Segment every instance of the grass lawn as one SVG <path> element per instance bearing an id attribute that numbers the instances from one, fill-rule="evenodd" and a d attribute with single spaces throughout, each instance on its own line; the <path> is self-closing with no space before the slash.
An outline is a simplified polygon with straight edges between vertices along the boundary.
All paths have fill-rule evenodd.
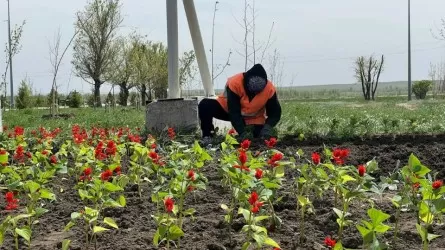
<path id="1" fill-rule="evenodd" d="M 365 102 L 360 99 L 354 98 L 352 99 L 340 99 L 328 101 L 324 100 L 310 100 L 282 101 L 283 111 L 283 117 L 278 127 L 281 134 L 298 134 L 302 133 L 306 136 L 311 135 L 342 137 L 388 133 L 445 133 L 445 101 L 439 100 L 414 101 L 407 103 L 400 99 L 389 98 L 385 99 L 381 98 L 375 102 Z M 42 126 L 49 128 L 59 127 L 66 131 L 74 124 L 79 124 L 83 126 L 117 127 L 128 126 L 132 128 L 139 127 L 143 128 L 145 123 L 145 111 L 132 108 L 119 108 L 108 110 L 101 108 L 96 109 L 88 108 L 81 109 L 60 109 L 64 113 L 73 113 L 76 117 L 68 119 L 43 119 L 41 115 L 48 114 L 49 110 L 33 109 L 3 112 L 3 124 L 9 127 L 18 125 L 28 128 L 35 128 Z"/>

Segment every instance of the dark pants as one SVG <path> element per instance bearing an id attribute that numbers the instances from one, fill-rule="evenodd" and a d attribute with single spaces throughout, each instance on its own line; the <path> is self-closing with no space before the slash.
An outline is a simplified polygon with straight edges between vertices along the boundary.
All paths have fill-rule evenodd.
<path id="1" fill-rule="evenodd" d="M 222 107 L 216 99 L 203 99 L 198 106 L 198 111 L 202 133 L 202 137 L 210 137 L 214 135 L 215 128 L 213 124 L 213 118 L 226 121 L 230 121 L 229 115 Z M 253 125 L 253 137 L 259 137 L 260 132 L 264 125 Z"/>

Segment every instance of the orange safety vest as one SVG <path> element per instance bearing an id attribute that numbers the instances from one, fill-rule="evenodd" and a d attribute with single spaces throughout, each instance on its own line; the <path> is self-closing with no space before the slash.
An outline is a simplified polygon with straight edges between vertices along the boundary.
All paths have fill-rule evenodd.
<path id="1" fill-rule="evenodd" d="M 247 125 L 258 125 L 265 124 L 266 118 L 266 113 L 265 106 L 268 100 L 274 95 L 276 90 L 271 81 L 268 81 L 264 89 L 259 93 L 250 101 L 248 97 L 244 88 L 244 77 L 243 73 L 239 73 L 229 78 L 226 86 L 232 91 L 240 97 L 241 111 L 244 120 Z M 227 93 L 225 89 L 222 94 L 217 97 L 217 100 L 226 112 L 228 112 Z"/>

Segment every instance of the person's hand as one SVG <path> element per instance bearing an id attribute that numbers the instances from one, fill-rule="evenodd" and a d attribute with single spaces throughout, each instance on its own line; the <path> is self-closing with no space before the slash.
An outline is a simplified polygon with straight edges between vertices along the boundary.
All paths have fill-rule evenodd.
<path id="1" fill-rule="evenodd" d="M 268 139 L 272 136 L 273 128 L 269 125 L 267 124 L 266 123 L 260 132 L 260 138 L 263 139 Z"/>

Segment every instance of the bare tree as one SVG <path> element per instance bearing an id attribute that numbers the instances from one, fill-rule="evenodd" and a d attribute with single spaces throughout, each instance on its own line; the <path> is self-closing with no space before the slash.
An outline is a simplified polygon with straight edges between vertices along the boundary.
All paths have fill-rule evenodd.
<path id="1" fill-rule="evenodd" d="M 360 82 L 362 86 L 362 90 L 365 100 L 375 100 L 375 94 L 378 86 L 379 80 L 380 75 L 383 69 L 384 61 L 384 57 L 382 54 L 380 62 L 372 56 L 366 58 L 362 56 L 357 58 L 355 62 L 355 75 L 356 79 Z"/>
<path id="2" fill-rule="evenodd" d="M 244 0 L 243 18 L 241 22 L 235 17 L 236 22 L 241 26 L 244 31 L 244 36 L 242 42 L 236 41 L 243 46 L 243 52 L 237 51 L 240 56 L 244 57 L 244 66 L 246 71 L 250 64 L 262 63 L 265 57 L 266 53 L 272 44 L 271 39 L 274 26 L 274 22 L 272 23 L 271 28 L 269 32 L 268 39 L 264 42 L 258 42 L 256 35 L 256 20 L 258 16 L 257 11 L 255 5 L 255 0 Z M 259 53 L 262 55 L 258 58 Z"/>
<path id="3" fill-rule="evenodd" d="M 283 75 L 284 62 L 281 58 L 281 56 L 277 49 L 275 49 L 273 53 L 270 57 L 269 60 L 269 64 L 268 75 L 271 81 L 277 85 L 279 85 L 282 83 Z"/>
<path id="4" fill-rule="evenodd" d="M 219 64 L 215 65 L 214 62 L 214 55 L 215 49 L 214 51 L 215 33 L 215 27 L 216 13 L 218 9 L 217 6 L 219 2 L 220 1 L 215 1 L 214 13 L 213 17 L 212 28 L 212 44 L 210 52 L 211 52 L 212 68 L 212 84 L 214 84 L 214 82 L 225 70 L 229 65 L 230 67 L 230 57 L 232 53 L 230 50 L 225 64 Z M 217 73 L 214 72 L 217 71 Z"/>
<path id="5" fill-rule="evenodd" d="M 23 28 L 26 23 L 26 20 L 24 20 L 21 25 L 15 25 L 15 26 L 11 33 L 11 53 L 12 57 L 13 57 L 19 53 L 22 47 L 20 40 L 23 32 Z M 7 80 L 6 80 L 9 67 L 10 64 L 9 59 L 9 47 L 8 43 L 5 43 L 5 49 L 4 51 L 6 55 L 5 58 L 5 70 L 3 75 L 2 73 L 2 81 L 0 85 L 0 88 L 4 86 L 4 100 L 6 100 L 7 88 Z M 7 105 L 1 105 L 4 109 Z"/>
<path id="6" fill-rule="evenodd" d="M 50 61 L 52 68 L 53 78 L 51 91 L 52 95 L 51 114 L 52 117 L 56 116 L 57 112 L 58 114 L 58 109 L 56 101 L 56 94 L 58 90 L 57 81 L 57 76 L 59 69 L 60 66 L 64 56 L 78 33 L 77 29 L 62 52 L 60 54 L 60 44 L 61 36 L 60 27 L 54 37 L 54 39 L 53 44 L 49 44 Z"/>
<path id="7" fill-rule="evenodd" d="M 429 76 L 433 83 L 433 96 L 435 97 L 437 94 L 445 92 L 445 62 L 443 61 L 440 62 L 436 64 L 430 63 L 430 65 Z"/>
<path id="8" fill-rule="evenodd" d="M 76 28 L 80 31 L 75 41 L 73 58 L 72 62 L 75 68 L 77 76 L 78 76 L 89 82 L 85 79 L 93 79 L 92 83 L 94 90 L 95 106 L 100 106 L 100 87 L 108 79 L 104 79 L 112 68 L 112 63 L 115 57 L 116 47 L 113 41 L 115 40 L 117 31 L 123 20 L 121 16 L 121 6 L 119 0 L 92 0 L 86 7 L 84 11 L 77 14 Z"/>

